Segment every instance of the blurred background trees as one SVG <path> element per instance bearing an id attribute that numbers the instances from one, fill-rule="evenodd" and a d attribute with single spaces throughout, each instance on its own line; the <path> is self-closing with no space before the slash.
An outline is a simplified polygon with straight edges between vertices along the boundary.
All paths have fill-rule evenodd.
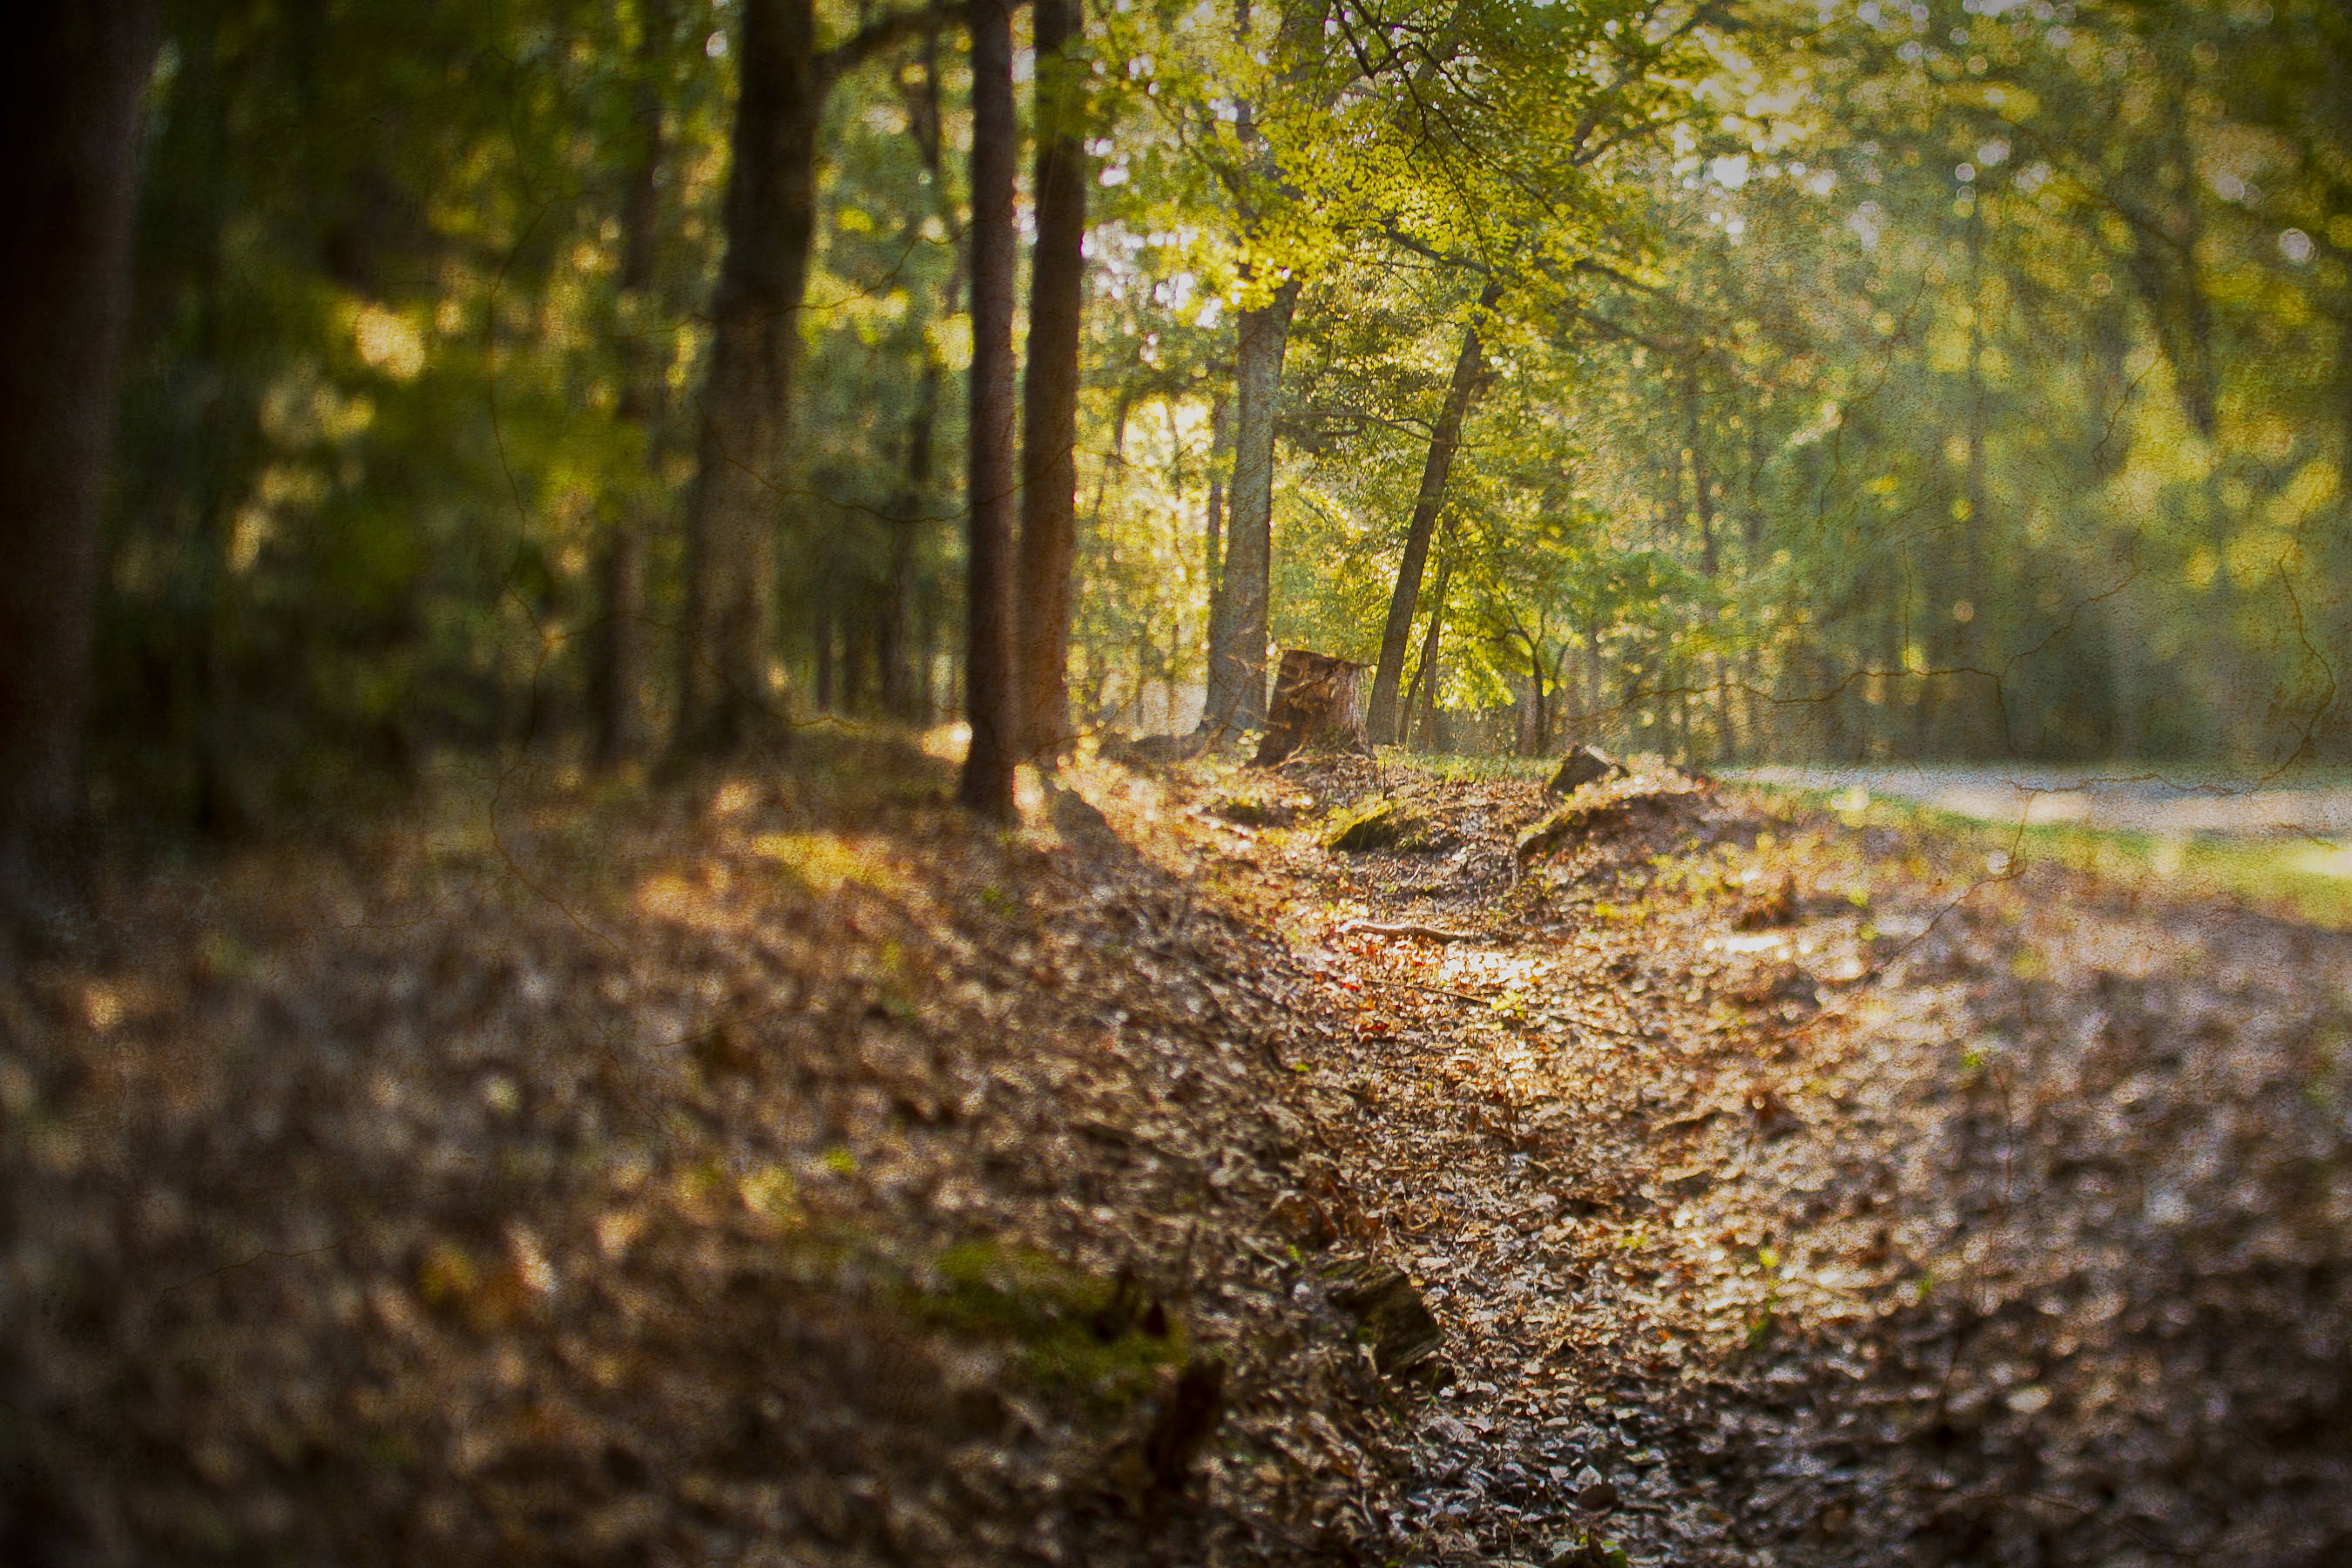
<path id="1" fill-rule="evenodd" d="M 1240 716 L 1269 640 L 1379 664 L 1390 721 L 1423 746 L 1541 750 L 1582 738 L 1706 762 L 1780 756 L 2347 760 L 2352 438 L 2352 41 L 2338 8 L 2309 0 L 1701 5 L 1448 0 L 1106 3 L 1076 16 L 1087 205 L 1076 407 L 1067 700 L 1075 727 L 1190 728 L 1218 666 Z M 808 238 L 798 304 L 753 303 L 793 353 L 771 458 L 742 467 L 712 456 L 712 364 L 733 174 L 748 0 L 528 0 L 514 5 L 167 0 L 142 102 L 142 181 L 98 579 L 88 757 L 94 805 L 216 833 L 398 789 L 445 753 L 536 746 L 618 763 L 707 730 L 715 692 L 750 687 L 782 718 L 935 722 L 962 711 L 972 79 L 963 14 L 815 4 L 785 49 L 831 89 L 809 100 Z M 698 699 L 689 520 L 724 504 L 745 540 L 705 584 L 773 608 Z M 1024 145 L 1034 147 L 1032 18 L 1013 20 Z M 1036 195 L 1023 157 L 1021 302 Z"/>

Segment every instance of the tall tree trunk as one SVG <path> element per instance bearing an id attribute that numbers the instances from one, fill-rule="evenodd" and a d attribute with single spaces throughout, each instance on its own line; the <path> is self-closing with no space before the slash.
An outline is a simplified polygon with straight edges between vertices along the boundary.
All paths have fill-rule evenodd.
<path id="1" fill-rule="evenodd" d="M 1984 542 L 1990 518 L 1986 450 L 1985 388 L 1982 374 L 1984 339 L 1982 273 L 1983 221 L 1980 203 L 1971 208 L 1968 235 L 1970 321 L 1968 353 L 1965 493 L 1969 515 L 1962 522 L 1962 581 L 1968 614 L 1958 624 L 1954 642 L 1960 752 L 1969 758 L 1982 758 L 1994 753 L 1998 692 L 1993 671 L 1988 668 L 1986 630 L 1990 613 Z"/>
<path id="2" fill-rule="evenodd" d="M 927 726 L 936 721 L 940 710 L 935 692 L 935 665 L 938 653 L 938 608 L 934 600 L 927 595 L 919 604 L 917 618 L 919 644 L 915 698 L 919 721 Z"/>
<path id="3" fill-rule="evenodd" d="M 1223 580 L 1226 493 L 1224 483 L 1230 449 L 1229 399 L 1221 395 L 1213 402 L 1210 417 L 1211 439 L 1203 561 L 1208 590 L 1208 604 L 1204 641 L 1208 683 L 1213 686 L 1217 661 L 1225 640 L 1229 612 Z M 1214 703 L 1204 700 L 1202 726 L 1208 725 Z"/>
<path id="4" fill-rule="evenodd" d="M 1717 574 L 1718 558 L 1710 482 L 1702 440 L 1699 374 L 1694 366 L 1687 380 L 1685 393 L 1685 420 L 1696 515 L 1700 536 L 1703 574 L 1711 584 Z"/>
<path id="5" fill-rule="evenodd" d="M 914 406 L 908 416 L 901 488 L 887 510 L 890 532 L 890 595 L 879 627 L 877 656 L 884 709 L 893 717 L 927 724 L 932 720 L 929 668 L 908 670 L 908 626 L 916 610 L 921 539 L 935 469 L 937 420 L 946 374 L 938 353 L 925 332 Z M 936 214 L 950 229 L 956 227 L 942 168 L 937 30 L 922 37 L 920 87 L 902 86 L 909 129 L 929 178 Z M 958 314 L 967 261 L 960 245 L 939 307 L 940 320 Z M 910 215 L 902 238 L 909 247 L 920 240 L 923 218 Z M 916 657 L 927 662 L 933 652 L 927 626 Z"/>
<path id="6" fill-rule="evenodd" d="M 665 393 L 664 358 L 655 333 L 659 167 L 663 151 L 662 99 L 655 75 L 669 43 L 668 0 L 648 0 L 642 5 L 633 108 L 634 156 L 626 172 L 620 212 L 623 245 L 621 274 L 623 388 L 617 413 L 642 434 L 651 478 L 659 474 Z M 603 623 L 593 681 L 596 759 L 607 766 L 643 754 L 652 739 L 644 695 L 650 662 L 650 626 L 644 595 L 647 537 L 656 514 L 652 487 L 625 498 L 606 542 L 601 576 Z"/>
<path id="7" fill-rule="evenodd" d="M 740 90 L 732 137 L 732 160 L 724 211 L 726 247 L 714 300 L 710 366 L 701 405 L 698 477 L 688 504 L 680 701 L 672 749 L 680 758 L 781 741 L 783 733 L 768 669 L 773 616 L 776 524 L 788 458 L 788 416 L 814 216 L 815 148 L 826 81 L 816 68 L 813 0 L 743 0 L 739 51 Z"/>
<path id="8" fill-rule="evenodd" d="M 861 717 L 866 714 L 866 656 L 872 633 L 872 621 L 862 587 L 845 606 L 842 619 L 840 711 L 845 716 Z"/>
<path id="9" fill-rule="evenodd" d="M 1280 284 L 1266 306 L 1239 315 L 1235 359 L 1236 412 L 1229 532 L 1223 578 L 1227 611 L 1225 635 L 1211 661 L 1209 713 L 1217 726 L 1256 728 L 1265 722 L 1269 630 L 1272 492 L 1275 468 L 1275 441 L 1281 370 L 1301 283 L 1295 276 Z"/>
<path id="10" fill-rule="evenodd" d="M 1454 568 L 1453 545 L 1449 543 L 1441 559 L 1439 573 L 1419 660 L 1400 727 L 1401 742 L 1411 721 L 1415 696 L 1420 698 L 1422 715 L 1420 740 L 1423 749 L 1429 749 L 1437 703 L 1438 659 L 1446 598 Z"/>
<path id="11" fill-rule="evenodd" d="M 1401 740 L 1396 698 L 1431 537 L 1444 503 L 1446 484 L 1465 418 L 1481 380 L 1482 358 L 1477 325 L 1501 297 L 1502 284 L 1491 278 L 1482 291 L 1470 322 L 1465 326 L 1448 390 L 1431 437 L 1398 576 L 1390 605 L 1368 707 L 1366 728 L 1375 745 Z"/>
<path id="12" fill-rule="evenodd" d="M 971 256 L 972 352 L 969 399 L 966 709 L 972 734 L 958 795 L 961 804 L 985 816 L 1008 821 L 1014 815 L 1013 773 L 1022 731 L 1014 598 L 1015 425 L 1012 324 L 1017 258 L 1014 187 L 1019 139 L 1012 76 L 1011 14 L 1008 0 L 971 0 L 972 112 Z"/>
<path id="13" fill-rule="evenodd" d="M 831 711 L 835 706 L 835 624 L 834 596 L 829 586 L 821 582 L 818 601 L 813 615 L 811 628 L 814 656 L 814 681 L 813 706 L 819 712 Z"/>
<path id="14" fill-rule="evenodd" d="M 7 564 L 0 575 L 0 925 L 35 932 L 71 919 L 80 900 L 70 839 L 81 813 L 79 750 L 88 697 L 91 609 L 97 577 L 103 473 L 128 289 L 130 245 L 138 184 L 142 97 L 156 52 L 153 6 L 145 0 L 92 0 L 41 6 L 17 25 L 0 105 L 7 156 L 0 180 L 0 209 L 14 215 L 0 249 L 0 539 Z"/>
<path id="15" fill-rule="evenodd" d="M 1024 384 L 1018 664 L 1024 691 L 1022 752 L 1042 766 L 1052 766 L 1074 739 L 1066 682 L 1076 544 L 1076 444 L 1087 217 L 1085 62 L 1071 46 L 1084 41 L 1078 0 L 1034 0 L 1036 157 L 1034 169 L 1035 240 L 1033 250 L 1028 348 Z"/>
<path id="16" fill-rule="evenodd" d="M 1533 636 L 1526 636 L 1529 662 L 1530 686 L 1530 714 L 1525 754 L 1534 756 L 1545 754 L 1549 745 L 1550 719 L 1546 691 L 1545 672 L 1538 644 Z"/>

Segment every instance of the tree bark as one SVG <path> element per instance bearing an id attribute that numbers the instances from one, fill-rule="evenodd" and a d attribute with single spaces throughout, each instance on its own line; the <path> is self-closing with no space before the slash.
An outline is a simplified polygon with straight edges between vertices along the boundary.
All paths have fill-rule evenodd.
<path id="1" fill-rule="evenodd" d="M 1373 750 L 1359 717 L 1362 665 L 1303 649 L 1283 650 L 1268 726 L 1252 765 L 1272 766 L 1299 750 L 1370 754 Z"/>
<path id="2" fill-rule="evenodd" d="M 1022 732 L 1014 596 L 1014 398 L 1012 331 L 1017 258 L 1014 192 L 1019 138 L 1012 76 L 1011 15 L 1008 0 L 971 0 L 972 140 L 971 247 L 972 353 L 969 399 L 966 709 L 972 733 L 958 794 L 961 803 L 984 816 L 1007 821 L 1014 815 L 1013 773 Z"/>
<path id="3" fill-rule="evenodd" d="M 1437 582 L 1433 592 L 1433 603 L 1415 673 L 1400 716 L 1399 739 L 1402 744 L 1410 729 L 1416 698 L 1421 700 L 1423 712 L 1421 742 L 1426 750 L 1429 733 L 1433 722 L 1438 655 L 1446 598 L 1453 569 L 1452 545 L 1442 557 Z"/>
<path id="4" fill-rule="evenodd" d="M 1446 484 L 1465 417 L 1481 379 L 1482 357 L 1476 325 L 1501 297 L 1501 282 L 1490 279 L 1465 331 L 1447 394 L 1433 432 L 1397 581 L 1391 597 L 1370 694 L 1366 727 L 1377 744 L 1400 741 L 1397 694 L 1432 532 L 1444 503 Z"/>
<path id="5" fill-rule="evenodd" d="M 1710 483 L 1702 441 L 1699 374 L 1693 368 L 1685 388 L 1685 418 L 1693 487 L 1694 508 L 1700 536 L 1703 575 L 1712 584 L 1717 574 L 1718 559 Z"/>
<path id="6" fill-rule="evenodd" d="M 699 409 L 698 474 L 688 502 L 680 706 L 672 744 L 675 756 L 719 753 L 782 739 L 781 717 L 768 671 L 774 595 L 775 525 L 786 472 L 789 407 L 814 217 L 815 147 L 825 85 L 816 67 L 813 0 L 744 0 L 738 53 L 740 83 L 725 208 L 726 248 L 714 300 L 710 368 Z"/>
<path id="7" fill-rule="evenodd" d="M 1996 708 L 2000 695 L 1994 672 L 1988 667 L 1986 626 L 1990 615 L 1984 543 L 1990 519 L 1986 450 L 1985 384 L 1982 373 L 1984 341 L 1982 272 L 1983 223 L 1980 205 L 1972 207 L 1968 234 L 1970 324 L 1966 370 L 1968 403 L 1964 484 L 1969 515 L 1962 522 L 1962 584 L 1969 611 L 1956 628 L 1954 663 L 1958 667 L 1959 750 L 1962 756 L 1976 760 L 1995 754 Z"/>
<path id="8" fill-rule="evenodd" d="M 1076 444 L 1087 217 L 1085 63 L 1069 46 L 1084 39 L 1078 0 L 1034 0 L 1036 153 L 1034 179 L 1036 236 L 1033 249 L 1028 345 L 1024 387 L 1018 660 L 1023 694 L 1023 752 L 1041 766 L 1052 766 L 1074 740 L 1066 682 L 1076 542 Z"/>
<path id="9" fill-rule="evenodd" d="M 663 358 L 651 327 L 656 311 L 662 100 L 655 72 L 669 42 L 668 0 L 649 0 L 641 7 L 637 65 L 632 105 L 635 147 L 625 177 L 620 213 L 623 244 L 620 286 L 623 319 L 621 354 L 625 381 L 617 413 L 643 435 L 650 490 L 625 498 L 607 542 L 602 573 L 603 624 L 594 678 L 597 761 L 608 766 L 642 755 L 653 738 L 644 694 L 650 664 L 650 629 L 645 599 L 646 541 L 656 518 L 666 392 Z"/>
<path id="10" fill-rule="evenodd" d="M 814 0 L 743 0 L 739 51 L 740 82 L 724 215 L 726 249 L 713 301 L 710 367 L 699 407 L 698 473 L 688 502 L 680 706 L 670 748 L 675 760 L 782 742 L 784 716 L 769 672 L 774 610 L 775 527 L 789 463 L 788 420 L 814 211 L 816 147 L 825 100 L 842 70 L 940 18 L 939 7 L 887 13 L 831 50 L 816 51 Z"/>
<path id="11" fill-rule="evenodd" d="M 152 66 L 156 39 L 153 6 L 145 0 L 87 0 L 84 4 L 44 5 L 19 25 L 0 105 L 7 157 L 0 181 L 0 209 L 14 215 L 0 249 L 0 539 L 7 566 L 0 574 L 0 923 L 28 932 L 53 929 L 81 903 L 71 842 L 81 814 L 79 752 L 89 689 L 91 608 L 97 576 L 103 472 L 128 294 L 130 246 L 138 184 L 142 95 Z"/>
<path id="12" fill-rule="evenodd" d="M 1271 521 L 1276 425 L 1282 366 L 1301 282 L 1295 276 L 1278 286 L 1269 304 L 1238 317 L 1235 365 L 1237 411 L 1230 502 L 1230 530 L 1223 574 L 1227 616 L 1224 637 L 1211 660 L 1208 712 L 1215 726 L 1256 728 L 1265 722 L 1270 597 Z"/>
<path id="13" fill-rule="evenodd" d="M 914 406 L 908 419 L 902 486 L 890 506 L 890 595 L 879 626 L 877 655 L 883 708 L 893 717 L 927 724 L 932 720 L 928 670 L 908 670 L 908 630 L 919 586 L 920 537 L 932 495 L 938 414 L 946 374 L 937 351 L 925 333 Z M 908 113 L 909 132 L 930 179 L 936 214 L 949 229 L 957 227 L 942 174 L 937 31 L 925 34 L 921 54 L 922 78 L 919 89 L 901 88 Z M 959 313 L 965 264 L 960 246 L 944 289 L 939 313 L 943 319 Z M 921 238 L 921 218 L 909 216 L 903 241 L 911 247 Z M 927 660 L 932 653 L 926 629 L 917 658 Z"/>
<path id="14" fill-rule="evenodd" d="M 1229 399 L 1222 395 L 1213 402 L 1210 417 L 1211 434 L 1203 563 L 1208 592 L 1205 642 L 1209 681 L 1213 681 L 1215 665 L 1225 639 L 1228 613 L 1223 584 L 1224 538 L 1226 496 L 1224 484 L 1229 445 Z M 1203 724 L 1207 723 L 1212 706 L 1204 701 Z"/>

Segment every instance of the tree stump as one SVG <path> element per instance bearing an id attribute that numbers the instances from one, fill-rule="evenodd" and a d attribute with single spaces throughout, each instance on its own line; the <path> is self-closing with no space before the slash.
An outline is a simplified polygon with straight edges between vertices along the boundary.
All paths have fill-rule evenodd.
<path id="1" fill-rule="evenodd" d="M 1550 794 L 1567 795 L 1584 784 L 1605 778 L 1628 776 L 1628 769 L 1606 753 L 1590 745 L 1578 745 L 1567 754 L 1547 788 Z"/>
<path id="2" fill-rule="evenodd" d="M 1266 733 L 1254 760 L 1255 765 L 1269 766 L 1301 750 L 1372 755 L 1361 710 L 1361 679 L 1368 667 L 1330 656 L 1293 648 L 1283 650 Z"/>

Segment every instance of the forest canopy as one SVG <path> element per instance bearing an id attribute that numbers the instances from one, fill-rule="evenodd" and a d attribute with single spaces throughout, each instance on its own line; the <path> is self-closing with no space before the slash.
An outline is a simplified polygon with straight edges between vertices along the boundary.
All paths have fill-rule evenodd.
<path id="1" fill-rule="evenodd" d="M 1024 352 L 1035 378 L 1031 243 L 1082 232 L 1068 462 L 1033 428 L 1026 484 L 1068 492 L 1068 565 L 1026 556 L 990 578 L 1017 615 L 1047 579 L 1066 582 L 1066 730 L 1185 730 L 1262 713 L 1270 649 L 1302 645 L 1363 663 L 1380 741 L 1455 752 L 1551 750 L 1575 740 L 1659 752 L 1685 763 L 1774 758 L 2210 759 L 2271 767 L 2352 755 L 2352 35 L 2322 0 L 1106 0 L 1013 9 L 1009 132 L 964 7 L 806 0 L 185 0 L 166 5 L 141 101 L 135 228 L 95 610 L 89 787 L 100 808 L 215 831 L 410 781 L 447 748 L 572 744 L 604 760 L 660 757 L 688 730 L 733 743 L 744 714 L 914 722 L 964 712 L 976 353 L 1007 376 Z M 1003 372 L 972 326 L 999 269 L 973 178 L 1008 135 L 1017 184 Z M 1041 150 L 1062 146 L 1060 215 L 1041 225 Z"/>

